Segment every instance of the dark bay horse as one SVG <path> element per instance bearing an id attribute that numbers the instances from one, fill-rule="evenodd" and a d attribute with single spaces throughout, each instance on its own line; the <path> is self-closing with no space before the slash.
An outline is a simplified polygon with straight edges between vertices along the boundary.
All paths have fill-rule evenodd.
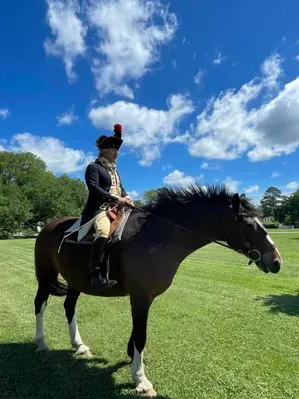
<path id="1" fill-rule="evenodd" d="M 156 198 L 141 211 L 134 208 L 126 224 L 121 240 L 112 246 L 110 250 L 111 268 L 110 275 L 119 281 L 119 285 L 112 288 L 101 288 L 96 291 L 89 288 L 88 266 L 92 245 L 63 243 L 59 253 L 58 249 L 65 231 L 77 220 L 71 216 L 54 220 L 45 227 L 36 239 L 35 250 L 35 264 L 38 287 L 35 299 L 36 331 L 35 341 L 39 351 L 48 349 L 45 342 L 43 324 L 45 309 L 49 295 L 67 295 L 64 304 L 66 317 L 68 321 L 71 344 L 77 350 L 76 354 L 90 354 L 89 349 L 81 340 L 76 320 L 75 307 L 80 293 L 105 297 L 130 296 L 132 319 L 132 333 L 128 344 L 127 353 L 132 359 L 131 367 L 132 377 L 136 385 L 136 391 L 147 396 L 156 396 L 151 382 L 145 376 L 143 360 L 143 352 L 146 342 L 148 313 L 153 300 L 168 289 L 171 284 L 179 266 L 186 257 L 198 249 L 212 242 L 223 245 L 244 255 L 262 271 L 276 273 L 280 270 L 282 259 L 267 231 L 259 221 L 257 210 L 245 196 L 230 193 L 225 186 L 212 186 L 205 188 L 195 185 L 185 189 L 166 189 L 158 193 Z M 59 274 L 63 277 L 67 284 L 58 281 Z"/>

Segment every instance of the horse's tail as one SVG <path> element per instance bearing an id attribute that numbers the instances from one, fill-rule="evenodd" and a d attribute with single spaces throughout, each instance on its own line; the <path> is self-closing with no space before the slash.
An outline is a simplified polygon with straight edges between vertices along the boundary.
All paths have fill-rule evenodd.
<path id="1" fill-rule="evenodd" d="M 60 296 L 58 297 L 65 296 L 67 293 L 68 289 L 68 285 L 65 283 L 57 279 L 55 283 L 52 285 L 51 289 L 50 294 L 54 296 Z"/>

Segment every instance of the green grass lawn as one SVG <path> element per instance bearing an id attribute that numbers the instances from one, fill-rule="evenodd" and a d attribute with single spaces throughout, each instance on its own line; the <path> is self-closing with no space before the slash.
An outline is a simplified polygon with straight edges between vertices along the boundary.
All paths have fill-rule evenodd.
<path id="1" fill-rule="evenodd" d="M 284 258 L 284 266 L 278 275 L 264 274 L 254 266 L 248 266 L 244 257 L 224 248 L 212 244 L 193 254 L 182 264 L 171 288 L 155 301 L 151 309 L 148 328 L 148 340 L 145 352 L 146 374 L 161 398 L 178 399 L 299 399 L 299 231 L 282 230 L 283 234 L 277 231 L 271 235 Z M 35 353 L 34 337 L 35 323 L 33 300 L 36 292 L 36 285 L 33 264 L 34 239 L 0 241 L 0 399 L 55 398 L 98 398 L 131 399 L 136 397 L 132 383 L 126 349 L 131 330 L 129 298 L 101 298 L 80 296 L 77 308 L 79 329 L 84 343 L 89 346 L 94 356 L 91 360 L 75 358 L 69 343 L 69 337 L 63 306 L 63 298 L 50 297 L 45 316 L 46 340 L 52 351 L 48 353 Z"/>

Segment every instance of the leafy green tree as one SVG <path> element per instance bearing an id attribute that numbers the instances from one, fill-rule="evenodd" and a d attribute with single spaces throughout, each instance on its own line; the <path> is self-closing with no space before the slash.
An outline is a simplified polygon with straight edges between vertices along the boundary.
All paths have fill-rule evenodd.
<path id="1" fill-rule="evenodd" d="M 282 191 L 275 187 L 269 187 L 266 191 L 261 201 L 261 204 L 264 216 L 272 216 L 275 221 L 276 215 L 276 211 L 280 204 L 280 202 L 282 195 Z"/>
<path id="2" fill-rule="evenodd" d="M 22 153 L 0 152 L 0 228 L 2 236 L 7 235 L 7 232 L 12 232 L 18 230 L 25 223 L 33 225 L 38 222 L 42 222 L 46 223 L 56 217 L 72 215 L 79 216 L 86 202 L 88 193 L 84 183 L 78 179 L 74 179 L 66 175 L 63 175 L 57 178 L 54 174 L 46 170 L 46 164 L 32 153 Z"/>
<path id="3" fill-rule="evenodd" d="M 29 152 L 23 153 L 4 152 L 0 152 L 0 177 L 3 183 L 3 184 L 7 184 L 12 181 L 13 181 L 21 188 L 27 187 L 35 183 L 42 177 L 46 170 L 46 165 L 44 161 L 43 161 L 35 155 Z"/>
<path id="4" fill-rule="evenodd" d="M 85 204 L 87 200 L 88 194 L 84 183 L 79 179 L 71 178 L 65 174 L 57 179 L 56 186 L 56 203 L 55 216 L 58 217 L 68 215 L 78 216 L 82 211 Z"/>
<path id="5" fill-rule="evenodd" d="M 31 204 L 15 181 L 10 181 L 5 185 L 0 179 L 0 237 L 7 237 L 14 232 L 20 229 L 24 221 L 29 219 L 32 215 L 31 210 Z"/>
<path id="6" fill-rule="evenodd" d="M 164 190 L 164 189 L 162 186 L 161 188 L 155 189 L 151 189 L 144 192 L 141 199 L 141 202 L 145 205 L 151 202 L 159 193 L 160 192 Z"/>
<path id="7" fill-rule="evenodd" d="M 142 196 L 141 198 L 141 202 L 145 205 L 152 201 L 156 196 L 156 191 L 152 189 L 145 191 Z"/>
<path id="8" fill-rule="evenodd" d="M 281 223 L 287 224 L 291 224 L 290 223 L 286 223 L 285 219 L 290 213 L 290 201 L 288 196 L 281 196 L 279 203 L 279 206 L 276 207 L 276 220 Z"/>
<path id="9" fill-rule="evenodd" d="M 290 209 L 290 218 L 291 216 L 292 223 L 298 225 L 299 223 L 299 190 L 295 191 L 297 192 L 292 193 L 289 199 Z"/>
<path id="10" fill-rule="evenodd" d="M 140 200 L 134 200 L 134 205 L 139 208 L 145 205 L 144 204 L 141 200 Z"/>

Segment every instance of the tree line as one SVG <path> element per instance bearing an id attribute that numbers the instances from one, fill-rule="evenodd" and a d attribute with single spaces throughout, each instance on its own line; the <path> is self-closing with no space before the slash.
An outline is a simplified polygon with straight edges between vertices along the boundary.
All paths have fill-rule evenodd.
<path id="1" fill-rule="evenodd" d="M 64 175 L 57 177 L 52 173 L 46 170 L 46 163 L 30 152 L 24 153 L 0 152 L 0 237 L 5 238 L 16 232 L 31 230 L 35 227 L 38 222 L 46 223 L 54 218 L 69 215 L 79 215 L 83 208 L 87 199 L 87 191 L 85 185 L 81 180 Z"/>
<path id="2" fill-rule="evenodd" d="M 273 227 L 277 227 L 278 224 L 291 225 L 295 227 L 299 227 L 299 189 L 289 195 L 283 195 L 280 189 L 276 187 L 270 186 L 266 191 L 264 195 L 261 200 L 260 208 L 262 212 L 263 217 L 268 217 L 273 221 L 267 224 Z"/>
<path id="3" fill-rule="evenodd" d="M 0 152 L 0 238 L 6 238 L 16 232 L 34 230 L 37 224 L 41 222 L 45 224 L 55 218 L 69 215 L 76 216 L 80 215 L 85 205 L 88 196 L 88 192 L 84 182 L 77 178 L 72 178 L 64 174 L 58 178 L 51 172 L 47 171 L 46 163 L 38 157 L 30 152 L 24 153 Z M 260 206 L 263 216 L 272 218 L 272 223 L 294 224 L 299 228 L 299 190 L 288 196 L 283 196 L 280 190 L 275 187 L 270 187 L 263 196 Z M 140 199 L 135 202 L 136 206 L 143 206 L 155 196 L 158 190 L 146 190 Z"/>

